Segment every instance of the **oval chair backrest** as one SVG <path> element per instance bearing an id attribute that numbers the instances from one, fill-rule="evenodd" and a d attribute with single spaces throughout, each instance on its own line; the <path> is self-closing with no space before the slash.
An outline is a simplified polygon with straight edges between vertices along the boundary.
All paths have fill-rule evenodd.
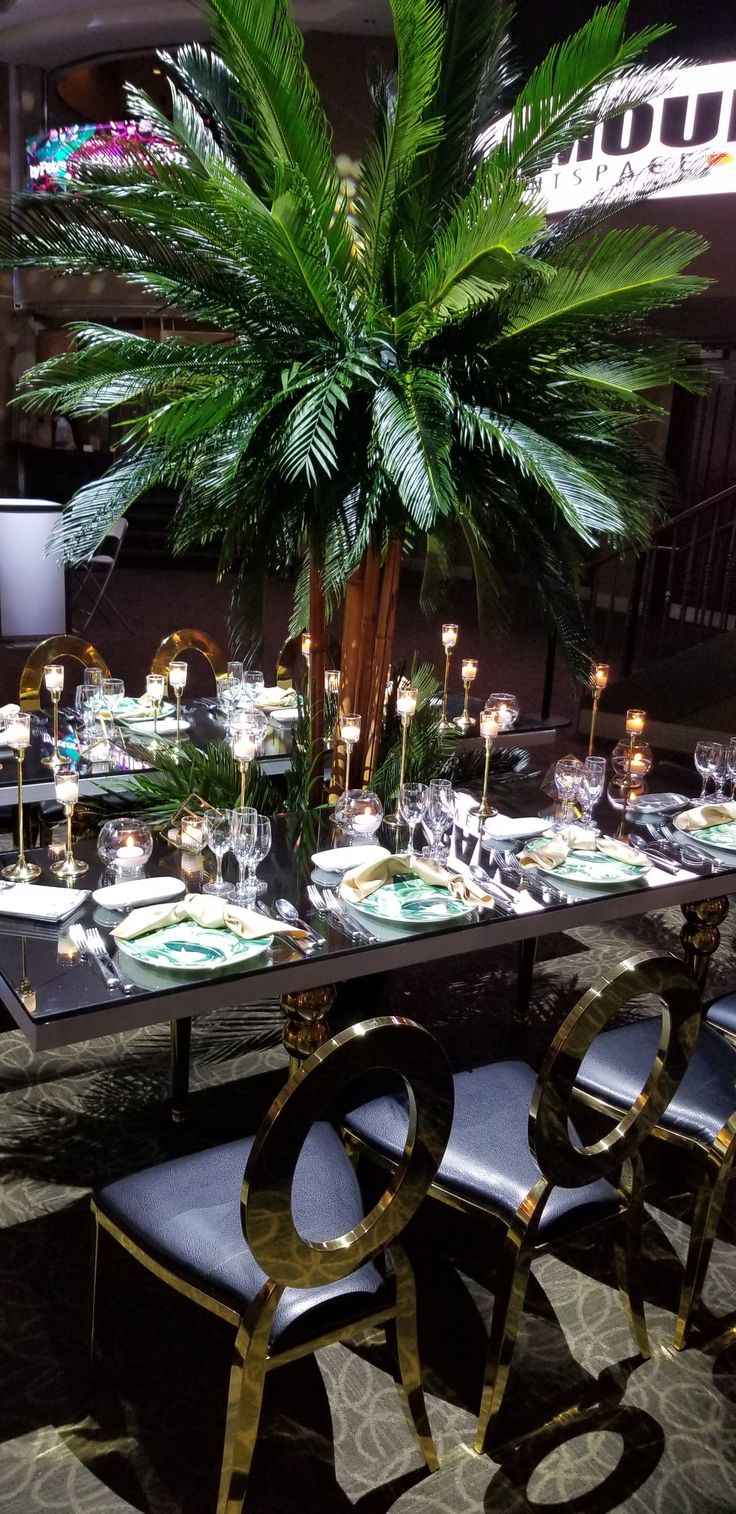
<path id="1" fill-rule="evenodd" d="M 48 664 L 69 658 L 81 664 L 83 668 L 96 667 L 102 671 L 103 677 L 110 677 L 110 670 L 106 662 L 93 644 L 78 636 L 72 635 L 58 635 L 46 639 L 35 646 L 30 654 L 22 671 L 20 680 L 19 697 L 21 708 L 25 710 L 33 710 L 41 708 L 40 699 L 44 668 Z"/>
<path id="2" fill-rule="evenodd" d="M 151 672 L 166 676 L 171 662 L 180 658 L 183 652 L 196 650 L 202 654 L 210 665 L 216 684 L 218 680 L 227 674 L 227 655 L 215 640 L 206 633 L 194 628 L 183 628 L 172 633 L 161 642 L 154 655 L 151 665 Z"/>
<path id="3" fill-rule="evenodd" d="M 576 1187 L 620 1171 L 626 1158 L 638 1149 L 660 1118 L 677 1089 L 687 1068 L 702 1019 L 701 992 L 692 972 L 674 956 L 648 952 L 629 958 L 598 978 L 572 1009 L 555 1037 L 541 1067 L 531 1103 L 529 1121 L 529 1143 L 541 1172 L 552 1183 Z M 610 1132 L 589 1147 L 576 1146 L 571 1138 L 569 1123 L 574 1086 L 582 1060 L 599 1033 L 626 1003 L 645 994 L 656 995 L 662 1003 L 662 1030 L 654 1061 L 639 1096 Z"/>
<path id="4" fill-rule="evenodd" d="M 246 1240 L 261 1269 L 278 1285 L 303 1288 L 329 1285 L 346 1277 L 390 1244 L 415 1214 L 435 1176 L 449 1138 L 453 1109 L 453 1078 L 444 1052 L 431 1034 L 409 1020 L 389 1016 L 364 1022 L 339 1033 L 306 1061 L 271 1106 L 252 1149 L 244 1176 L 241 1213 Z M 299 1155 L 310 1130 L 333 1100 L 356 1078 L 389 1072 L 401 1077 L 408 1092 L 410 1114 L 404 1153 L 383 1194 L 361 1223 L 343 1235 L 317 1241 L 306 1240 L 296 1228 L 292 1212 L 292 1185 Z M 330 1172 L 325 1171 L 325 1186 L 330 1184 Z"/>

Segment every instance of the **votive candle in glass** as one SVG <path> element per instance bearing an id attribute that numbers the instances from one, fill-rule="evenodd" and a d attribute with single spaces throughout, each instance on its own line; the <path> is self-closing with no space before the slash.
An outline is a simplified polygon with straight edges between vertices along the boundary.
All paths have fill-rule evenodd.
<path id="1" fill-rule="evenodd" d="M 473 682 L 477 676 L 478 666 L 478 661 L 475 659 L 465 659 L 462 663 L 462 678 L 464 682 L 469 683 Z"/>
<path id="2" fill-rule="evenodd" d="M 454 623 L 445 623 L 442 627 L 442 643 L 445 649 L 451 651 L 457 644 L 459 629 L 458 625 Z"/>
<path id="3" fill-rule="evenodd" d="M 627 733 L 631 735 L 641 735 L 644 729 L 646 717 L 646 712 L 639 709 L 628 709 L 626 715 L 626 719 L 625 728 Z"/>

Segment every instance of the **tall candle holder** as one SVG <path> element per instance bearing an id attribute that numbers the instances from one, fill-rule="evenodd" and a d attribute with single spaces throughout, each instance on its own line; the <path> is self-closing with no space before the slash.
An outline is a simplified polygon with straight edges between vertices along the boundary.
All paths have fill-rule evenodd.
<path id="1" fill-rule="evenodd" d="M 41 875 L 41 868 L 26 859 L 24 847 L 23 804 L 23 765 L 26 752 L 30 742 L 30 714 L 20 714 L 9 717 L 5 737 L 6 743 L 14 752 L 17 765 L 18 805 L 18 854 L 16 862 L 8 865 L 2 869 L 2 876 L 10 881 L 20 883 L 28 883 L 36 880 Z"/>
<path id="2" fill-rule="evenodd" d="M 325 705 L 327 719 L 329 726 L 328 741 L 332 752 L 331 767 L 330 803 L 335 803 L 337 797 L 335 783 L 337 760 L 337 748 L 339 736 L 339 700 L 341 680 L 341 674 L 339 669 L 325 669 L 324 677 Z"/>
<path id="3" fill-rule="evenodd" d="M 485 742 L 485 760 L 482 796 L 480 805 L 474 807 L 469 810 L 469 814 L 477 817 L 480 823 L 480 834 L 482 834 L 483 824 L 486 820 L 498 814 L 496 808 L 488 803 L 488 792 L 491 756 L 493 743 L 499 732 L 499 723 L 497 713 L 494 709 L 486 707 L 480 713 L 480 734 Z"/>
<path id="4" fill-rule="evenodd" d="M 588 756 L 594 755 L 594 737 L 600 699 L 602 694 L 608 683 L 610 668 L 607 664 L 598 663 L 592 665 L 590 673 L 590 685 L 592 692 L 592 704 Z"/>
<path id="5" fill-rule="evenodd" d="M 462 676 L 464 687 L 464 705 L 462 715 L 453 723 L 465 734 L 476 724 L 474 718 L 470 716 L 468 711 L 470 688 L 477 675 L 478 663 L 476 659 L 464 659 L 462 665 Z"/>
<path id="6" fill-rule="evenodd" d="M 399 785 L 399 794 L 404 784 L 407 747 L 409 728 L 416 712 L 418 700 L 418 690 L 410 685 L 403 685 L 398 689 L 396 701 L 396 709 L 402 723 L 402 738 Z M 394 828 L 403 823 L 400 814 L 396 811 L 386 817 L 384 823 Z"/>
<path id="7" fill-rule="evenodd" d="M 176 702 L 176 737 L 174 751 L 178 755 L 181 750 L 181 703 L 182 693 L 187 681 L 188 671 L 188 664 L 182 660 L 176 660 L 169 663 L 168 675 L 169 685 L 174 694 Z"/>
<path id="8" fill-rule="evenodd" d="M 344 792 L 349 791 L 349 779 L 351 758 L 353 749 L 360 738 L 362 719 L 361 714 L 345 712 L 341 714 L 339 723 L 340 737 L 346 749 L 346 764 Z"/>
<path id="9" fill-rule="evenodd" d="M 452 729 L 452 723 L 448 719 L 448 703 L 450 664 L 451 657 L 458 640 L 459 628 L 457 624 L 447 623 L 442 625 L 442 642 L 445 653 L 445 661 L 442 720 L 441 725 L 442 730 Z"/>
<path id="10" fill-rule="evenodd" d="M 50 870 L 56 876 L 66 880 L 74 879 L 88 871 L 88 864 L 84 861 L 75 858 L 73 854 L 72 831 L 73 814 L 79 797 L 79 774 L 75 767 L 68 763 L 58 768 L 55 774 L 55 791 L 57 800 L 63 807 L 66 820 L 66 854 L 63 859 L 53 863 Z"/>
<path id="11" fill-rule="evenodd" d="M 158 750 L 160 745 L 157 734 L 158 718 L 164 695 L 164 674 L 149 673 L 146 678 L 146 690 L 153 712 L 154 731 L 150 750 Z"/>
<path id="12" fill-rule="evenodd" d="M 239 807 L 242 812 L 245 806 L 245 795 L 246 783 L 250 765 L 255 757 L 258 743 L 254 732 L 245 725 L 235 725 L 230 732 L 230 743 L 233 756 L 238 766 L 240 774 L 240 784 Z"/>
<path id="13" fill-rule="evenodd" d="M 623 836 L 632 783 L 632 765 L 637 739 L 641 737 L 645 726 L 646 712 L 640 709 L 629 709 L 626 714 L 625 729 L 629 737 L 629 746 L 627 756 L 625 792 L 620 827 L 620 832 Z"/>
<path id="14" fill-rule="evenodd" d="M 44 666 L 44 680 L 45 686 L 51 697 L 53 709 L 53 750 L 51 754 L 42 758 L 42 762 L 46 765 L 55 768 L 62 764 L 63 759 L 59 749 L 59 705 L 64 683 L 64 669 L 63 664 L 52 664 Z"/>

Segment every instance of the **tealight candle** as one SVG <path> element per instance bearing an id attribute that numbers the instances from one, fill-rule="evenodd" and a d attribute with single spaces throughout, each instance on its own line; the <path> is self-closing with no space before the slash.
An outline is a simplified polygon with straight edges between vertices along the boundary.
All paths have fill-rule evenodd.
<path id="1" fill-rule="evenodd" d="M 462 664 L 462 677 L 464 682 L 470 683 L 475 679 L 478 669 L 478 661 L 475 659 L 465 659 Z"/>
<path id="2" fill-rule="evenodd" d="M 353 829 L 356 833 L 369 834 L 375 829 L 375 813 L 373 805 L 367 804 L 354 815 L 352 823 Z"/>
<path id="3" fill-rule="evenodd" d="M 63 805 L 76 805 L 79 795 L 79 775 L 77 771 L 62 769 L 57 773 L 55 783 L 55 793 L 57 801 Z"/>
<path id="4" fill-rule="evenodd" d="M 55 861 L 50 868 L 54 875 L 66 880 L 71 880 L 88 871 L 88 864 L 75 858 L 73 854 L 72 833 L 73 814 L 79 795 L 79 773 L 72 765 L 64 765 L 57 768 L 55 774 L 55 792 L 57 800 L 63 806 L 66 818 L 66 843 L 64 859 Z"/>
<path id="5" fill-rule="evenodd" d="M 418 693 L 417 689 L 410 686 L 404 686 L 398 691 L 396 704 L 397 712 L 401 717 L 410 718 L 415 715 L 418 701 Z"/>
<path id="6" fill-rule="evenodd" d="M 169 684 L 172 690 L 182 690 L 185 686 L 187 681 L 188 667 L 186 662 L 182 661 L 173 661 L 169 666 L 168 674 Z"/>
<path id="7" fill-rule="evenodd" d="M 638 709 L 628 709 L 626 716 L 625 728 L 627 733 L 636 735 L 640 735 L 643 731 L 645 723 L 646 712 Z"/>
<path id="8" fill-rule="evenodd" d="M 148 674 L 146 677 L 146 691 L 151 703 L 155 703 L 159 702 L 163 699 L 164 691 L 164 678 L 163 674 Z"/>
<path id="9" fill-rule="evenodd" d="M 469 715 L 469 696 L 471 683 L 475 680 L 478 669 L 478 659 L 465 658 L 462 663 L 462 678 L 464 686 L 464 704 L 462 713 L 455 723 L 465 736 L 474 724 L 474 718 Z"/>
<path id="10" fill-rule="evenodd" d="M 609 676 L 610 667 L 606 664 L 594 664 L 591 673 L 591 683 L 594 689 L 602 690 L 606 688 Z"/>
<path id="11" fill-rule="evenodd" d="M 125 838 L 117 853 L 114 864 L 117 867 L 140 866 L 145 855 L 144 848 L 137 843 L 132 835 Z"/>
<path id="12" fill-rule="evenodd" d="M 495 739 L 501 727 L 501 723 L 495 710 L 483 709 L 480 716 L 480 733 L 483 738 Z"/>
<path id="13" fill-rule="evenodd" d="M 340 683 L 341 675 L 339 669 L 326 669 L 324 677 L 325 681 L 325 693 L 329 695 L 338 695 L 340 691 Z"/>
<path id="14" fill-rule="evenodd" d="M 453 623 L 447 623 L 442 625 L 442 643 L 445 649 L 453 649 L 457 643 L 459 631 L 458 625 Z"/>
<path id="15" fill-rule="evenodd" d="M 191 819 L 185 819 L 181 826 L 181 846 L 187 850 L 197 852 L 202 850 L 204 843 L 203 823 L 199 820 Z"/>
<path id="16" fill-rule="evenodd" d="M 361 721 L 360 717 L 347 715 L 341 719 L 340 728 L 341 739 L 346 743 L 354 744 L 360 739 Z"/>
<path id="17" fill-rule="evenodd" d="M 18 715 L 12 717 L 8 722 L 5 733 L 5 742 L 15 751 L 24 750 L 30 745 L 30 715 Z"/>
<path id="18" fill-rule="evenodd" d="M 257 743 L 252 733 L 241 728 L 234 730 L 232 738 L 232 749 L 233 755 L 238 762 L 251 762 L 256 755 Z"/>
<path id="19" fill-rule="evenodd" d="M 64 683 L 64 668 L 62 664 L 47 665 L 44 669 L 44 675 L 45 687 L 50 693 L 62 691 Z"/>

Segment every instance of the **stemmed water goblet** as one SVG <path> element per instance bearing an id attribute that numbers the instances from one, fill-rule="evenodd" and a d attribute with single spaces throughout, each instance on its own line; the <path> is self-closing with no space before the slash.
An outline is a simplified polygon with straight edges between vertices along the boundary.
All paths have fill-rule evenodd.
<path id="1" fill-rule="evenodd" d="M 726 752 L 726 766 L 730 781 L 731 791 L 730 797 L 733 800 L 736 793 L 736 737 L 730 739 Z"/>
<path id="2" fill-rule="evenodd" d="M 219 681 L 218 690 L 218 702 L 222 705 L 227 721 L 231 720 L 243 697 L 243 682 L 241 677 L 229 673 Z"/>
<path id="3" fill-rule="evenodd" d="M 264 690 L 265 680 L 262 671 L 251 669 L 244 671 L 242 682 L 243 701 L 249 706 L 253 706 Z"/>
<path id="4" fill-rule="evenodd" d="M 429 792 L 427 785 L 420 783 L 404 783 L 399 790 L 399 814 L 408 826 L 409 833 L 407 850 L 405 854 L 408 860 L 412 863 L 416 854 L 414 849 L 413 840 L 416 826 L 424 817 L 428 806 Z"/>
<path id="5" fill-rule="evenodd" d="M 726 776 L 726 758 L 723 743 L 713 742 L 709 764 L 709 772 L 714 784 L 714 791 L 713 798 L 717 801 L 723 799 Z"/>
<path id="6" fill-rule="evenodd" d="M 203 821 L 204 840 L 216 857 L 216 878 L 204 884 L 202 892 L 225 898 L 233 894 L 233 885 L 222 878 L 222 863 L 224 855 L 231 848 L 231 826 L 228 812 L 215 809 L 209 809 L 204 812 Z"/>
<path id="7" fill-rule="evenodd" d="M 559 830 L 564 829 L 572 820 L 572 805 L 577 794 L 583 771 L 583 765 L 578 758 L 562 758 L 556 763 L 554 775 L 558 798 L 561 809 L 560 817 L 555 823 L 554 829 Z"/>
<path id="8" fill-rule="evenodd" d="M 252 807 L 226 810 L 229 819 L 231 838 L 231 849 L 237 861 L 239 872 L 238 882 L 232 897 L 233 902 L 243 904 L 252 903 L 252 895 L 248 893 L 247 878 L 247 868 L 255 840 L 258 812 Z"/>
<path id="9" fill-rule="evenodd" d="M 440 862 L 445 862 L 449 853 L 449 847 L 443 841 L 443 836 L 451 825 L 454 818 L 455 808 L 455 797 L 451 782 L 447 779 L 434 779 L 430 781 L 427 807 L 424 819 L 424 825 L 430 836 L 430 844 L 423 849 L 422 855 Z"/>
<path id="10" fill-rule="evenodd" d="M 723 757 L 723 749 L 720 743 L 705 741 L 699 741 L 696 745 L 694 753 L 694 764 L 702 779 L 702 788 L 697 803 L 702 804 L 707 800 L 708 782 L 711 777 L 715 777 Z"/>
<path id="11" fill-rule="evenodd" d="M 249 898 L 254 899 L 267 891 L 267 885 L 265 881 L 256 877 L 257 866 L 267 857 L 271 849 L 272 840 L 271 823 L 269 818 L 257 813 L 254 831 L 253 843 L 248 858 L 246 888 Z"/>
<path id="12" fill-rule="evenodd" d="M 583 764 L 583 770 L 580 778 L 578 791 L 582 806 L 582 824 L 588 828 L 598 829 L 595 825 L 593 811 L 603 792 L 605 784 L 606 768 L 606 759 L 601 756 L 587 756 Z"/>

